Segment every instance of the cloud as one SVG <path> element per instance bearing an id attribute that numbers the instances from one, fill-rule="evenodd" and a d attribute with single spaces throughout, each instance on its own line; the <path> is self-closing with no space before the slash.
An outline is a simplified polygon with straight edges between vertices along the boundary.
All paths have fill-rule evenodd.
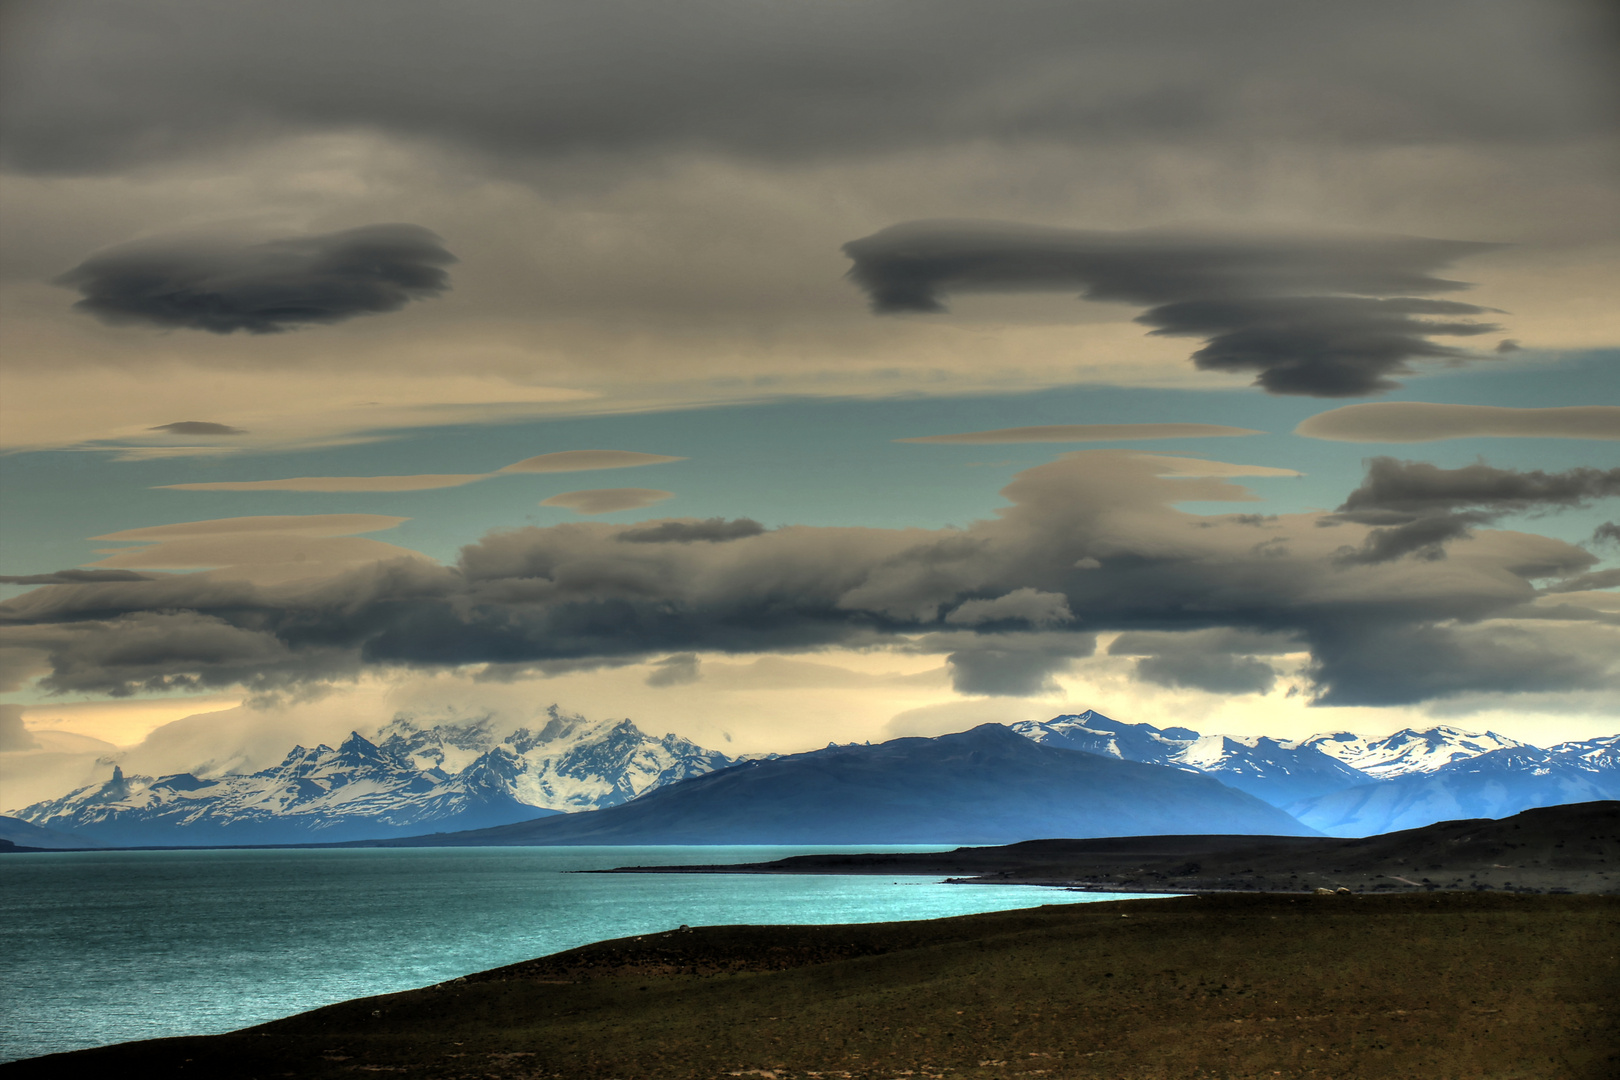
<path id="1" fill-rule="evenodd" d="M 1270 466 L 1248 465 L 1202 459 L 1157 455 L 1137 455 L 1153 462 L 1158 469 L 1158 475 L 1185 477 L 1298 477 L 1302 475 L 1298 470 Z"/>
<path id="2" fill-rule="evenodd" d="M 156 426 L 148 429 L 152 431 L 163 431 L 174 435 L 189 436 L 229 436 L 247 434 L 244 430 L 221 423 L 198 421 L 179 421 Z"/>
<path id="3" fill-rule="evenodd" d="M 695 683 L 701 678 L 699 657 L 694 653 L 682 653 L 667 657 L 655 663 L 656 670 L 645 679 L 646 685 L 656 687 L 665 687 Z"/>
<path id="4" fill-rule="evenodd" d="M 718 543 L 616 542 L 624 527 L 586 521 L 497 531 L 463 548 L 453 566 L 354 535 L 398 520 L 357 515 L 194 523 L 114 535 L 131 539 L 161 537 L 158 565 L 212 565 L 222 555 L 248 561 L 201 573 L 172 573 L 152 581 L 53 585 L 0 603 L 0 633 L 8 647 L 41 658 L 40 690 L 126 694 L 165 689 L 244 687 L 259 694 L 399 668 L 477 668 L 472 677 L 495 679 L 646 663 L 678 655 L 789 653 L 835 648 L 942 655 L 959 693 L 996 696 L 1040 695 L 1106 631 L 1131 634 L 1120 648 L 1150 648 L 1141 677 L 1248 693 L 1266 679 L 1257 663 L 1283 647 L 1309 653 L 1305 673 L 1314 701 L 1337 705 L 1406 703 L 1479 691 L 1620 689 L 1620 619 L 1592 607 L 1538 607 L 1535 580 L 1587 574 L 1598 560 L 1588 551 L 1552 538 L 1478 528 L 1441 574 L 1413 559 L 1345 563 L 1341 552 L 1381 527 L 1322 513 L 1280 515 L 1265 524 L 1262 544 L 1244 515 L 1188 513 L 1179 506 L 1252 497 L 1225 477 L 1173 475 L 1173 465 L 1124 450 L 1086 450 L 1022 471 L 1002 491 L 1008 503 L 991 519 L 939 530 L 784 526 Z M 1455 505 L 1415 474 L 1426 504 Z M 1404 506 L 1381 475 L 1363 485 Z M 1067 609 L 1080 629 L 1049 622 Z M 151 554 L 114 556 L 142 566 Z M 940 618 L 966 608 L 956 624 Z M 1505 649 L 1522 659 L 1500 664 Z"/>
<path id="5" fill-rule="evenodd" d="M 1341 563 L 1370 565 L 1413 555 L 1433 562 L 1446 556 L 1446 543 L 1471 536 L 1473 528 L 1510 514 L 1539 509 L 1568 509 L 1595 499 L 1620 495 L 1620 468 L 1605 470 L 1583 467 L 1555 473 L 1501 469 L 1481 463 L 1449 470 L 1426 463 L 1379 457 L 1368 460 L 1366 477 L 1326 523 L 1347 521 L 1378 527 L 1369 532 L 1359 548 L 1347 546 L 1338 553 Z"/>
<path id="6" fill-rule="evenodd" d="M 1599 589 L 1620 588 L 1620 569 L 1611 569 L 1579 575 L 1551 585 L 1541 590 L 1545 594 L 1557 594 Z"/>
<path id="7" fill-rule="evenodd" d="M 1053 425 L 1012 428 L 954 434 L 904 438 L 893 440 L 902 443 L 921 443 L 991 445 L 1023 443 L 1049 443 L 1222 437 L 1264 434 L 1257 430 L 1201 423 L 1143 423 L 1139 424 L 1087 424 Z"/>
<path id="8" fill-rule="evenodd" d="M 1596 527 L 1590 542 L 1596 544 L 1611 544 L 1620 545 L 1620 523 L 1612 522 L 1605 522 Z"/>
<path id="9" fill-rule="evenodd" d="M 1620 469 L 1575 468 L 1553 474 L 1542 470 L 1520 471 L 1492 467 L 1482 462 L 1450 470 L 1427 463 L 1380 457 L 1369 460 L 1366 480 L 1348 496 L 1340 509 L 1341 514 L 1375 515 L 1386 511 L 1398 514 L 1450 511 L 1465 507 L 1483 507 L 1499 513 L 1520 512 L 1540 506 L 1571 508 L 1593 499 L 1620 495 Z"/>
<path id="10" fill-rule="evenodd" d="M 245 492 L 253 491 L 323 492 L 328 493 L 393 492 L 439 489 L 460 486 L 487 479 L 496 474 L 424 474 L 362 477 L 302 477 L 271 480 L 202 482 L 157 486 L 158 490 L 225 491 Z"/>
<path id="11" fill-rule="evenodd" d="M 1453 291 L 1466 286 L 1432 273 L 1462 257 L 1498 246 L 1484 243 L 1387 236 L 1228 236 L 1159 230 L 1124 232 L 1081 231 L 992 222 L 922 221 L 900 224 L 843 245 L 854 265 L 848 273 L 879 314 L 943 312 L 950 293 L 1073 291 L 1090 300 L 1124 302 L 1148 307 L 1136 321 L 1155 327 L 1153 335 L 1204 337 L 1206 345 L 1191 355 L 1199 369 L 1257 373 L 1255 384 L 1272 393 L 1332 397 L 1376 394 L 1399 386 L 1389 376 L 1412 371 L 1407 361 L 1426 358 L 1463 359 L 1468 354 L 1427 340 L 1435 335 L 1472 336 L 1497 330 L 1494 325 L 1459 320 L 1488 310 L 1474 305 L 1402 295 Z"/>
<path id="12" fill-rule="evenodd" d="M 98 569 L 67 569 L 44 574 L 20 575 L 0 575 L 0 583 L 16 585 L 30 585 L 85 584 L 150 580 L 150 576 L 126 570 Z"/>
<path id="13" fill-rule="evenodd" d="M 39 748 L 39 743 L 24 725 L 22 720 L 23 706 L 15 704 L 0 704 L 0 752 L 26 751 Z"/>
<path id="14" fill-rule="evenodd" d="M 634 488 L 616 488 L 612 489 L 593 489 L 562 493 L 540 501 L 540 505 L 568 508 L 585 515 L 597 515 L 646 507 L 673 497 L 673 493 L 656 489 Z"/>
<path id="15" fill-rule="evenodd" d="M 361 535 L 396 527 L 408 518 L 366 514 L 259 516 L 209 520 L 126 530 L 93 538 L 134 547 L 103 549 L 97 568 L 157 568 L 173 570 L 211 569 L 203 576 L 217 591 L 215 603 L 227 596 L 240 596 L 240 582 L 266 583 L 315 579 L 346 569 L 399 560 L 426 560 L 419 553 Z M 108 587 L 121 590 L 132 585 L 112 583 Z M 188 588 L 176 582 L 173 588 Z"/>
<path id="16" fill-rule="evenodd" d="M 1135 631 L 1119 635 L 1109 647 L 1110 655 L 1139 656 L 1134 669 L 1138 680 L 1172 688 L 1195 688 L 1222 694 L 1270 693 L 1277 681 L 1277 671 L 1271 664 L 1257 657 L 1304 650 L 1304 644 L 1289 634 L 1267 634 L 1226 628 L 1176 633 Z"/>
<path id="17" fill-rule="evenodd" d="M 1377 442 L 1411 443 L 1474 437 L 1510 437 L 1620 440 L 1620 406 L 1582 406 L 1531 408 L 1403 402 L 1359 404 L 1338 408 L 1307 418 L 1296 427 L 1295 434 L 1323 440 L 1366 443 Z"/>
<path id="18" fill-rule="evenodd" d="M 958 693 L 997 697 L 1027 697 L 1057 693 L 1059 688 L 1052 676 L 1069 669 L 1073 660 L 1089 656 L 1095 651 L 1095 634 L 1037 635 L 998 635 L 988 636 L 949 653 L 947 660 L 953 687 Z"/>
<path id="19" fill-rule="evenodd" d="M 759 535 L 767 530 L 759 522 L 746 518 L 728 520 L 717 517 L 698 521 L 665 521 L 651 527 L 626 530 L 617 534 L 616 539 L 622 542 L 639 543 L 682 543 L 703 542 L 718 543 Z"/>
<path id="20" fill-rule="evenodd" d="M 672 7 L 635 0 L 560 10 L 509 0 L 449 13 L 435 5 L 387 0 L 285 0 L 271 10 L 190 0 L 147 0 L 138 31 L 119 21 L 126 5 L 90 3 L 42 9 L 38 28 L 6 60 L 27 93 L 8 95 L 3 144 L 12 169 L 83 174 L 294 132 L 374 131 L 512 159 L 704 149 L 774 161 L 907 149 L 940 141 L 1079 140 L 1106 150 L 1136 140 L 1213 138 L 1406 147 L 1444 140 L 1543 143 L 1606 130 L 1579 93 L 1602 76 L 1592 13 L 1578 7 L 1504 3 L 1483 18 L 1476 7 L 1458 2 L 1361 8 L 1240 0 L 1215 8 L 1156 0 L 1083 5 L 1013 0 L 991 11 L 969 0 L 913 0 L 823 8 L 708 0 Z M 1388 49 L 1397 36 L 1414 55 Z"/>
<path id="21" fill-rule="evenodd" d="M 1074 620 L 1064 594 L 1044 592 L 1030 588 L 1022 588 L 993 599 L 976 599 L 964 601 L 943 619 L 949 625 L 975 626 L 990 623 L 1021 622 L 1037 627 L 1059 625 Z"/>
<path id="22" fill-rule="evenodd" d="M 568 472 L 635 467 L 687 460 L 680 457 L 614 450 L 584 450 L 551 453 L 523 460 L 490 473 L 472 474 L 427 474 L 360 477 L 308 477 L 253 481 L 225 481 L 161 485 L 159 489 L 205 491 L 279 491 L 340 493 L 417 491 L 461 486 L 507 474 Z"/>
<path id="23" fill-rule="evenodd" d="M 55 283 L 76 288 L 84 296 L 73 307 L 111 325 L 147 324 L 167 328 L 197 329 L 223 335 L 240 330 L 253 334 L 271 334 L 311 325 L 338 323 L 360 315 L 393 312 L 416 300 L 438 296 L 450 288 L 445 266 L 457 261 L 433 232 L 411 224 L 378 224 L 340 231 L 251 243 L 183 237 L 153 238 L 102 251 L 55 279 Z"/>
<path id="24" fill-rule="evenodd" d="M 552 453 L 536 456 L 504 467 L 499 471 L 505 473 L 551 473 L 635 467 L 687 460 L 683 457 L 614 450 L 578 450 Z"/>

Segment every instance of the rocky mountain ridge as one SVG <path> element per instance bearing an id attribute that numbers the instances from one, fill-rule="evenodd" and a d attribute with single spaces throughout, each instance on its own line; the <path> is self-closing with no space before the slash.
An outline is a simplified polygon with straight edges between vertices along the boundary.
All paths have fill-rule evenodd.
<path id="1" fill-rule="evenodd" d="M 538 731 L 524 726 L 504 735 L 486 721 L 457 721 L 425 725 L 409 715 L 396 717 L 370 740 L 355 731 L 338 746 L 294 747 L 278 765 L 250 774 L 203 778 L 185 772 L 161 777 L 127 776 L 115 765 L 112 779 L 24 808 L 15 816 L 34 825 L 76 833 L 99 842 L 131 846 L 321 843 L 499 825 L 559 813 L 617 805 L 653 788 L 730 765 L 733 759 L 674 735 L 651 737 L 629 720 L 588 721 L 552 708 Z"/>
<path id="2" fill-rule="evenodd" d="M 1460 818 L 1499 818 L 1533 808 L 1620 797 L 1620 734 L 1564 743 L 1542 749 L 1493 732 L 1472 732 L 1444 724 L 1422 730 L 1407 728 L 1376 740 L 1346 732 L 1323 733 L 1297 740 L 1201 734 L 1189 728 L 1127 723 L 1091 711 L 1010 725 L 1012 729 L 1041 743 L 1203 773 L 1288 811 L 1307 826 L 1331 836 L 1365 836 Z"/>

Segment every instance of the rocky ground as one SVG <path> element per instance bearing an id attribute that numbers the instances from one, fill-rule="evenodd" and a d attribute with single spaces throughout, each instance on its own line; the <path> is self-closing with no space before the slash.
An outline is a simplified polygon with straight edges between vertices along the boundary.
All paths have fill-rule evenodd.
<path id="1" fill-rule="evenodd" d="M 1140 1078 L 1608 1078 L 1620 1073 L 1620 899 L 1440 891 L 1433 894 L 1347 896 L 1223 894 L 1062 905 L 926 922 L 823 927 L 708 927 L 606 942 L 417 991 L 356 1000 L 230 1035 L 144 1042 L 27 1061 L 0 1068 L 6 1076 L 118 1075 L 355 1077 L 362 1076 L 589 1078 L 1000 1078 L 1016 1076 Z"/>

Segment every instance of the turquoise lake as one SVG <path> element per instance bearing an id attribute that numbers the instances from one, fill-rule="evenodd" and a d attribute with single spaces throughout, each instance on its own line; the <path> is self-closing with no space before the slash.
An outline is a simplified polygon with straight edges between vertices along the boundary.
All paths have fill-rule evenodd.
<path id="1" fill-rule="evenodd" d="M 945 885 L 938 878 L 757 875 L 600 875 L 569 872 L 629 865 L 717 864 L 760 861 L 816 851 L 944 850 L 943 848 L 662 847 L 142 851 L 17 854 L 0 859 L 0 1061 L 137 1039 L 223 1032 L 354 997 L 404 990 L 600 940 L 691 925 L 871 922 L 931 918 L 1037 905 L 1110 899 L 1111 895 L 1019 886 Z"/>

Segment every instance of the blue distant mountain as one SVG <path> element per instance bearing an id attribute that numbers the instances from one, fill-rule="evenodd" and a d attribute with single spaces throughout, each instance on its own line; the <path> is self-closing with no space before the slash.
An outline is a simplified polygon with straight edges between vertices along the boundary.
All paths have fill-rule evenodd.
<path id="1" fill-rule="evenodd" d="M 1540 749 L 1494 733 L 1439 726 L 1372 739 L 1340 731 L 1299 740 L 1202 734 L 1190 728 L 1121 722 L 1093 710 L 1008 726 L 1008 735 L 1047 748 L 1138 766 L 1141 797 L 1133 805 L 1114 774 L 1053 770 L 1032 760 L 1021 777 L 1005 749 L 987 757 L 926 764 L 928 781 L 885 776 L 898 803 L 836 785 L 817 795 L 811 778 L 861 775 L 904 747 L 920 762 L 969 734 L 882 744 L 892 749 L 840 747 L 779 760 L 814 762 L 814 768 L 762 769 L 672 735 L 650 736 L 629 720 L 588 720 L 553 709 L 538 728 L 495 728 L 489 716 L 431 721 L 401 714 L 373 739 L 353 734 L 337 747 L 293 748 L 279 764 L 248 775 L 113 776 L 114 778 L 14 812 L 21 823 L 78 837 L 80 843 L 124 846 L 326 843 L 481 830 L 567 813 L 641 804 L 652 793 L 743 766 L 723 787 L 700 787 L 677 802 L 681 814 L 695 814 L 711 791 L 759 799 L 762 808 L 792 790 L 804 822 L 787 817 L 767 828 L 721 823 L 739 804 L 714 803 L 692 835 L 752 836 L 746 842 L 1004 842 L 1005 836 L 1095 836 L 1106 820 L 1124 833 L 1163 831 L 1152 823 L 1180 821 L 1171 831 L 1285 832 L 1298 825 L 1337 836 L 1366 835 L 1460 817 L 1502 817 L 1527 808 L 1620 797 L 1620 735 Z M 1204 778 L 1293 815 L 1269 827 L 1203 823 L 1199 809 L 1210 804 L 1209 787 L 1174 787 L 1174 782 Z M 603 822 L 640 821 L 636 814 L 547 827 L 555 837 L 604 828 Z M 971 811 L 965 802 L 952 811 L 939 791 L 976 792 Z M 613 824 L 611 836 L 648 836 L 644 824 Z M 1161 794 L 1187 800 L 1185 814 L 1153 801 Z M 867 807 L 837 825 L 838 806 Z M 673 840 L 545 840 L 552 842 L 678 842 Z M 767 790 L 759 776 L 792 787 Z M 72 846 L 29 842 L 0 834 L 23 846 Z"/>
<path id="2" fill-rule="evenodd" d="M 719 844 L 998 844 L 1038 838 L 1205 833 L 1285 835 L 1314 835 L 1286 813 L 1254 797 L 1196 773 L 1036 743 L 999 724 L 987 724 L 965 732 L 932 738 L 903 738 L 877 745 L 830 746 L 818 751 L 745 763 L 653 790 L 621 806 L 477 831 L 398 842 L 411 845 Z"/>
<path id="3" fill-rule="evenodd" d="M 1366 782 L 1368 775 L 1304 741 L 1286 741 L 1263 736 L 1242 738 L 1223 735 L 1204 735 L 1185 727 L 1158 728 L 1146 723 L 1130 724 L 1088 709 L 1085 713 L 1059 716 L 1044 722 L 1028 721 L 1010 725 L 1013 730 L 1043 744 L 1202 773 L 1278 807 Z"/>
<path id="4" fill-rule="evenodd" d="M 44 828 L 18 818 L 0 815 L 0 841 L 19 847 L 62 850 L 78 850 L 102 848 L 106 845 L 76 834 L 53 829 Z"/>
<path id="5" fill-rule="evenodd" d="M 1289 809 L 1302 821 L 1331 836 L 1364 836 L 1418 827 L 1437 821 L 1466 818 L 1502 818 L 1530 808 L 1620 798 L 1620 735 L 1589 740 L 1563 743 L 1548 749 L 1519 745 L 1455 760 L 1431 772 L 1412 773 L 1352 787 L 1292 804 Z"/>

